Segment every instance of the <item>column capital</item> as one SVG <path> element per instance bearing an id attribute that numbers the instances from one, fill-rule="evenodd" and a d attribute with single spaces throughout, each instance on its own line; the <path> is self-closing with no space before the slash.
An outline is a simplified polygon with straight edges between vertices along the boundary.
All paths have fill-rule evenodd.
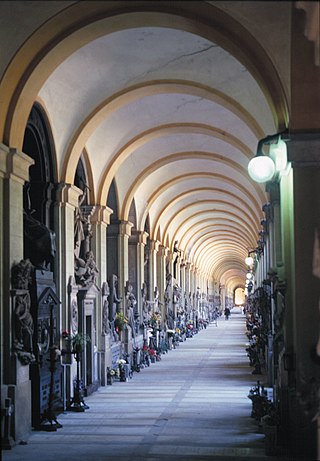
<path id="1" fill-rule="evenodd" d="M 136 231 L 135 233 L 137 237 L 137 243 L 144 245 L 148 244 L 147 243 L 147 239 L 149 235 L 147 232 L 143 231 Z"/>
<path id="2" fill-rule="evenodd" d="M 110 224 L 110 217 L 113 213 L 113 210 L 107 206 L 97 205 L 93 213 L 91 220 L 92 223 L 96 223 L 97 224 L 99 223 L 107 225 Z"/>
<path id="3" fill-rule="evenodd" d="M 73 185 L 65 183 L 59 183 L 57 189 L 57 201 L 61 203 L 70 205 L 74 207 L 74 208 L 78 207 L 79 202 L 79 198 L 83 193 L 83 191 L 77 187 Z"/>
<path id="4" fill-rule="evenodd" d="M 174 253 L 169 249 L 167 249 L 167 256 L 169 261 L 172 262 L 174 258 L 174 254 L 176 253 Z"/>
<path id="5" fill-rule="evenodd" d="M 291 162 L 293 167 L 299 167 L 320 166 L 320 133 L 296 133 L 294 134 L 290 134 L 290 138 L 287 143 L 288 161 Z"/>
<path id="6" fill-rule="evenodd" d="M 150 250 L 158 252 L 160 247 L 160 242 L 156 240 L 150 240 Z"/>
<path id="7" fill-rule="evenodd" d="M 0 144 L 0 175 L 4 177 L 13 179 L 24 184 L 24 182 L 29 180 L 29 167 L 35 163 L 34 160 L 24 153 L 14 148 L 8 148 L 5 144 Z"/>
<path id="8" fill-rule="evenodd" d="M 159 255 L 163 257 L 167 257 L 169 253 L 169 249 L 166 247 L 162 245 L 159 245 L 158 249 Z"/>
<path id="9" fill-rule="evenodd" d="M 119 234 L 121 235 L 125 235 L 130 237 L 131 235 L 131 230 L 133 226 L 133 225 L 131 222 L 127 221 L 120 221 L 119 224 Z"/>

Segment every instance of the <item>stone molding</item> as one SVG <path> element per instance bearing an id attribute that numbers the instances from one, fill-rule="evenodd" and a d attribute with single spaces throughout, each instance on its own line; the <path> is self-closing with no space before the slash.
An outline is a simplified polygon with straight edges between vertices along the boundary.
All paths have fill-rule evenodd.
<path id="1" fill-rule="evenodd" d="M 92 215 L 91 220 L 92 223 L 99 223 L 107 225 L 111 224 L 110 223 L 110 217 L 113 213 L 112 209 L 106 206 L 97 205 Z"/>
<path id="2" fill-rule="evenodd" d="M 127 221 L 121 221 L 119 224 L 119 235 L 128 236 L 130 237 L 131 235 L 131 230 L 133 226 L 133 225 L 131 222 Z"/>
<path id="3" fill-rule="evenodd" d="M 13 179 L 23 184 L 24 182 L 29 180 L 29 167 L 34 164 L 34 160 L 24 153 L 14 148 L 9 148 L 3 144 L 0 144 L 0 176 L 8 178 Z"/>
<path id="4" fill-rule="evenodd" d="M 59 203 L 71 205 L 72 207 L 77 208 L 79 203 L 78 198 L 83 194 L 82 190 L 73 185 L 64 183 L 60 183 L 57 188 L 57 199 Z"/>

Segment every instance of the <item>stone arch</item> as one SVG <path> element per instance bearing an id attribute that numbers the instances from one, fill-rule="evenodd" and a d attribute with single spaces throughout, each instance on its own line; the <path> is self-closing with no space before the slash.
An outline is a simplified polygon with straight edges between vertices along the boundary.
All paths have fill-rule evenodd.
<path id="1" fill-rule="evenodd" d="M 133 2 L 119 8 L 119 5 L 107 2 L 88 2 L 80 8 L 78 4 L 72 5 L 53 17 L 35 31 L 14 56 L 7 69 L 1 84 L 1 92 L 5 95 L 0 114 L 0 138 L 8 145 L 22 147 L 23 131 L 30 109 L 42 85 L 55 68 L 76 50 L 87 43 L 105 34 L 126 28 L 148 26 L 172 27 L 198 34 L 214 42 L 232 54 L 248 68 L 261 87 L 269 103 L 277 126 L 281 129 L 288 126 L 288 106 L 283 85 L 273 63 L 264 49 L 241 24 L 219 8 L 205 2 L 185 2 L 183 9 L 177 4 L 166 2 L 139 3 Z"/>

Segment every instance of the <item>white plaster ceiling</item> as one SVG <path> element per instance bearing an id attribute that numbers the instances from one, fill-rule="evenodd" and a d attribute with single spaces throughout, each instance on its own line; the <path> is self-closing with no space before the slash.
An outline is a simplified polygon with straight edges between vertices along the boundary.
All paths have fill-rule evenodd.
<path id="1" fill-rule="evenodd" d="M 164 242 L 168 237 L 171 248 L 176 239 L 185 257 L 189 257 L 210 277 L 224 277 L 232 287 L 246 280 L 244 258 L 249 247 L 255 246 L 262 216 L 261 206 L 266 200 L 264 187 L 253 183 L 249 178 L 246 169 L 250 157 L 254 155 L 259 138 L 276 130 L 271 110 L 261 89 L 251 74 L 236 58 L 216 44 L 198 35 L 172 28 L 154 27 L 142 27 L 122 30 L 105 35 L 85 45 L 62 62 L 50 76 L 39 92 L 39 98 L 45 107 L 52 127 L 60 176 L 68 154 L 75 151 L 77 158 L 86 150 L 93 176 L 93 184 L 96 200 L 105 205 L 110 183 L 115 179 L 119 196 L 120 219 L 128 219 L 131 200 L 135 200 L 138 228 L 143 230 L 147 213 L 150 217 L 151 237 L 156 238 L 159 230 Z M 137 87 L 144 89 L 139 93 Z"/>

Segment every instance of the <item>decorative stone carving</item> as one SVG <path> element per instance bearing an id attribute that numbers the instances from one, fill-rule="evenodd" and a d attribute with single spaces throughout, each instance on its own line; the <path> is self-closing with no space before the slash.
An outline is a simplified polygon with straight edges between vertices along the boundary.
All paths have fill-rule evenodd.
<path id="1" fill-rule="evenodd" d="M 71 327 L 72 335 L 74 335 L 78 333 L 79 316 L 78 309 L 78 305 L 77 300 L 78 299 L 74 298 L 71 303 Z"/>
<path id="2" fill-rule="evenodd" d="M 45 225 L 33 217 L 34 210 L 31 209 L 31 203 L 29 195 L 29 191 L 30 183 L 26 183 L 25 187 L 27 199 L 26 209 L 23 213 L 24 221 L 24 241 L 25 253 L 27 257 L 32 263 L 34 266 L 48 270 L 49 264 L 51 264 L 56 253 L 56 234 Z"/>
<path id="3" fill-rule="evenodd" d="M 96 207 L 82 205 L 86 199 L 88 187 L 86 187 L 83 193 L 78 200 L 78 206 L 75 210 L 74 237 L 75 274 L 76 284 L 89 288 L 91 284 L 96 284 L 96 279 L 99 272 L 96 264 L 94 255 L 91 249 L 91 244 L 92 234 L 90 218 Z"/>
<path id="4" fill-rule="evenodd" d="M 114 274 L 110 276 L 109 283 L 110 290 L 109 303 L 109 316 L 111 332 L 114 341 L 116 341 L 120 338 L 115 330 L 115 323 L 116 313 L 119 311 L 118 306 L 123 298 L 119 297 L 118 296 L 117 292 L 118 286 L 118 277 Z"/>
<path id="5" fill-rule="evenodd" d="M 145 282 L 143 282 L 142 287 L 141 293 L 142 303 L 143 326 L 145 327 L 148 325 L 149 317 L 149 304 L 147 300 L 147 286 Z"/>
<path id="6" fill-rule="evenodd" d="M 105 335 L 110 333 L 110 322 L 109 317 L 110 319 L 109 310 L 109 300 L 110 290 L 108 282 L 104 282 L 102 288 L 102 297 L 103 301 L 102 314 L 102 331 Z"/>
<path id="7" fill-rule="evenodd" d="M 91 250 L 86 253 L 84 260 L 80 258 L 75 258 L 75 277 L 77 284 L 85 287 L 96 283 L 97 274 L 99 273 L 94 257 L 93 253 Z"/>
<path id="8" fill-rule="evenodd" d="M 25 259 L 27 260 L 22 260 L 17 264 L 12 267 L 11 274 L 11 283 L 13 289 L 17 289 L 28 290 L 32 280 L 32 271 L 33 267 L 29 259 Z"/>
<path id="9" fill-rule="evenodd" d="M 88 222 L 88 218 L 84 216 L 81 207 L 85 200 L 87 195 L 87 188 L 86 188 L 82 195 L 79 196 L 78 201 L 78 206 L 75 210 L 74 231 L 74 253 L 76 259 L 80 257 L 81 248 L 82 242 L 86 239 L 84 228 Z"/>
<path id="10" fill-rule="evenodd" d="M 169 272 L 166 278 L 166 286 L 164 296 L 165 304 L 166 316 L 166 320 L 167 326 L 170 330 L 174 328 L 174 316 L 172 304 L 172 276 Z"/>
<path id="11" fill-rule="evenodd" d="M 31 275 L 33 268 L 33 266 L 29 260 L 22 260 L 12 268 L 12 280 L 13 318 L 13 348 L 19 360 L 24 366 L 36 360 L 33 351 L 33 344 L 34 324 L 32 316 L 30 312 L 31 304 L 30 294 L 28 289 L 31 282 Z"/>
<path id="12" fill-rule="evenodd" d="M 126 304 L 128 319 L 128 323 L 131 328 L 132 332 L 132 337 L 135 337 L 136 332 L 135 329 L 135 313 L 137 301 L 135 296 L 133 292 L 133 286 L 128 282 L 127 281 L 126 292 Z"/>

